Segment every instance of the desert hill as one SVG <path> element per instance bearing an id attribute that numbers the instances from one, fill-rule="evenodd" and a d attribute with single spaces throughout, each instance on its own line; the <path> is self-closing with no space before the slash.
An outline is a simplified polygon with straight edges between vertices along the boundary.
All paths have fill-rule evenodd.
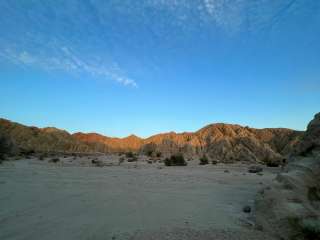
<path id="1" fill-rule="evenodd" d="M 245 161 L 258 162 L 276 161 L 288 154 L 301 136 L 303 132 L 283 128 L 255 129 L 238 125 L 218 123 L 209 125 L 195 132 L 181 133 L 172 132 L 155 135 L 145 139 L 132 135 L 125 138 L 113 138 L 94 133 L 79 133 L 71 134 L 66 131 L 51 127 L 45 128 L 29 127 L 0 118 L 0 136 L 8 142 L 10 142 L 11 147 L 11 151 L 33 152 L 45 152 L 49 151 L 64 152 L 99 152 L 104 153 L 132 151 L 146 154 L 150 156 L 160 156 L 164 157 L 172 154 L 181 153 L 186 157 L 191 159 L 206 154 L 210 159 L 225 162 Z"/>

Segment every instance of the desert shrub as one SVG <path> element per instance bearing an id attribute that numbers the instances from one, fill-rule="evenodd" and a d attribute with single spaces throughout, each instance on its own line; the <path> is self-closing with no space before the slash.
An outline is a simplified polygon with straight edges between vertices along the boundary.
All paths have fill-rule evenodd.
<path id="1" fill-rule="evenodd" d="M 319 240 L 320 238 L 320 220 L 318 219 L 303 219 L 300 224 L 303 236 L 306 238 L 304 239 L 310 239 Z"/>
<path id="2" fill-rule="evenodd" d="M 135 156 L 133 156 L 129 158 L 126 160 L 129 162 L 135 162 L 139 159 Z"/>
<path id="3" fill-rule="evenodd" d="M 42 155 L 41 155 L 37 158 L 42 161 L 44 160 L 44 156 Z"/>
<path id="4" fill-rule="evenodd" d="M 216 160 L 212 160 L 211 164 L 212 163 L 214 165 L 215 165 L 219 162 Z"/>
<path id="5" fill-rule="evenodd" d="M 118 165 L 121 165 L 125 160 L 125 158 L 124 157 L 120 157 L 119 160 Z"/>
<path id="6" fill-rule="evenodd" d="M 202 165 L 206 165 L 209 164 L 209 161 L 206 155 L 203 155 L 200 159 L 200 163 L 198 164 Z"/>
<path id="7" fill-rule="evenodd" d="M 312 154 L 312 151 L 316 148 L 314 147 L 316 146 L 312 145 L 308 147 L 301 152 L 300 155 L 306 157 Z"/>
<path id="8" fill-rule="evenodd" d="M 251 166 L 248 168 L 248 172 L 251 173 L 258 173 L 263 171 L 263 168 L 259 166 Z"/>
<path id="9" fill-rule="evenodd" d="M 104 164 L 100 159 L 99 161 L 96 157 L 96 159 L 91 160 L 92 164 L 93 164 L 98 167 L 103 167 L 104 165 Z"/>
<path id="10" fill-rule="evenodd" d="M 60 161 L 60 159 L 58 158 L 53 158 L 48 162 L 51 162 L 56 163 Z"/>
<path id="11" fill-rule="evenodd" d="M 99 162 L 98 159 L 94 159 L 92 160 L 91 161 L 92 164 L 97 164 Z"/>
<path id="12" fill-rule="evenodd" d="M 309 187 L 308 190 L 308 199 L 311 201 L 320 201 L 320 189 L 319 189 L 315 186 L 311 187 Z"/>
<path id="13" fill-rule="evenodd" d="M 292 239 L 305 239 L 316 240 L 320 240 L 320 220 L 317 218 L 309 218 L 301 219 L 297 217 L 290 217 L 287 219 L 290 226 L 291 226 L 295 233 L 291 238 Z"/>
<path id="14" fill-rule="evenodd" d="M 279 167 L 280 163 L 280 161 L 273 161 L 270 160 L 266 161 L 266 166 L 271 167 Z"/>
<path id="15" fill-rule="evenodd" d="M 184 158 L 183 155 L 179 154 L 177 155 L 173 155 L 169 158 L 166 158 L 164 161 L 165 165 L 168 166 L 186 166 L 187 164 L 187 163 Z"/>
<path id="16" fill-rule="evenodd" d="M 132 152 L 128 152 L 125 154 L 127 158 L 133 158 L 134 157 L 134 153 Z"/>
<path id="17" fill-rule="evenodd" d="M 146 150 L 146 155 L 150 157 L 152 156 L 153 152 L 152 150 L 148 150 L 147 152 Z"/>
<path id="18" fill-rule="evenodd" d="M 0 159 L 5 160 L 5 156 L 8 155 L 12 154 L 14 150 L 14 146 L 15 147 L 11 138 L 7 136 L 1 135 L 0 136 Z"/>
<path id="19" fill-rule="evenodd" d="M 156 155 L 156 157 L 160 158 L 162 155 L 162 153 L 161 152 L 157 152 Z"/>

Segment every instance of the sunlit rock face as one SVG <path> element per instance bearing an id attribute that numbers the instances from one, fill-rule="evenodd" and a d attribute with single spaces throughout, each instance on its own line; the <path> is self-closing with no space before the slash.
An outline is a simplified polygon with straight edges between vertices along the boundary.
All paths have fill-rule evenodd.
<path id="1" fill-rule="evenodd" d="M 2 119 L 0 122 L 0 132 L 3 136 L 7 136 L 12 139 L 18 149 L 25 151 L 45 152 L 46 151 L 69 152 L 97 152 L 108 153 L 133 151 L 152 156 L 160 156 L 165 157 L 175 154 L 182 154 L 188 159 L 195 159 L 205 154 L 211 160 L 223 162 L 234 162 L 238 161 L 251 162 L 258 162 L 279 161 L 286 155 L 301 136 L 302 132 L 295 131 L 288 129 L 255 129 L 238 125 L 226 124 L 221 123 L 209 125 L 195 132 L 178 133 L 172 132 L 155 135 L 145 139 L 140 138 L 134 135 L 124 138 L 114 138 L 108 137 L 95 133 L 77 133 L 72 135 L 63 130 L 52 128 L 46 128 L 28 127 Z"/>
<path id="2" fill-rule="evenodd" d="M 277 176 L 273 185 L 266 188 L 259 193 L 256 200 L 256 222 L 258 227 L 271 233 L 282 239 L 319 239 L 320 233 L 320 148 L 320 116 L 319 112 L 309 124 L 306 131 L 299 142 L 295 146 L 290 159 L 290 162 L 284 171 Z"/>
<path id="3" fill-rule="evenodd" d="M 317 113 L 314 118 L 308 125 L 306 133 L 303 136 L 302 140 L 297 144 L 297 148 L 294 150 L 294 154 L 300 156 L 298 155 L 304 156 L 308 156 L 316 154 L 320 151 L 320 113 Z"/>

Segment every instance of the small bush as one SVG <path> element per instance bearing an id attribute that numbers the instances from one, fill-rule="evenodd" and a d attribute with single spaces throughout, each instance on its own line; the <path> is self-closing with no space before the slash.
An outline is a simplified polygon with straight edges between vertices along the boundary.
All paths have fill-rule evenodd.
<path id="1" fill-rule="evenodd" d="M 305 238 L 306 239 L 310 239 L 319 240 L 320 238 L 320 220 L 318 219 L 306 219 L 302 220 L 300 225 L 301 227 L 302 233 Z"/>
<path id="2" fill-rule="evenodd" d="M 121 165 L 125 160 L 125 158 L 124 157 L 120 157 L 119 160 L 118 165 Z"/>
<path id="3" fill-rule="evenodd" d="M 157 158 L 159 158 L 163 155 L 162 154 L 161 152 L 157 152 L 156 155 Z"/>
<path id="4" fill-rule="evenodd" d="M 92 164 L 96 164 L 100 161 L 98 159 L 94 159 L 92 160 L 91 161 Z"/>
<path id="5" fill-rule="evenodd" d="M 316 188 L 318 187 L 312 186 L 314 187 L 309 187 L 308 190 L 308 199 L 313 202 L 314 201 L 320 201 L 320 189 Z"/>
<path id="6" fill-rule="evenodd" d="M 131 152 L 128 152 L 125 154 L 127 158 L 133 158 L 134 156 L 135 155 Z"/>
<path id="7" fill-rule="evenodd" d="M 272 161 L 270 160 L 266 162 L 266 165 L 269 167 L 279 167 L 280 163 L 279 161 Z"/>
<path id="8" fill-rule="evenodd" d="M 214 160 L 213 159 L 211 163 L 214 165 L 215 165 L 219 162 L 215 160 Z"/>
<path id="9" fill-rule="evenodd" d="M 94 159 L 90 162 L 93 162 L 91 163 L 98 167 L 103 167 L 104 165 L 105 164 L 101 161 L 102 160 Z"/>
<path id="10" fill-rule="evenodd" d="M 251 173 L 258 173 L 263 171 L 263 168 L 259 166 L 251 166 L 248 168 L 248 172 Z"/>
<path id="11" fill-rule="evenodd" d="M 135 156 L 133 156 L 129 158 L 126 160 L 129 162 L 135 162 L 139 159 Z"/>
<path id="12" fill-rule="evenodd" d="M 316 240 L 320 240 L 320 220 L 316 218 L 309 218 L 301 219 L 297 217 L 290 217 L 287 219 L 289 224 L 295 232 L 294 237 L 293 235 L 291 239 L 305 239 Z"/>
<path id="13" fill-rule="evenodd" d="M 53 158 L 48 162 L 51 162 L 56 163 L 60 161 L 60 159 L 58 158 Z"/>
<path id="14" fill-rule="evenodd" d="M 198 164 L 202 165 L 206 165 L 209 164 L 209 161 L 206 155 L 203 155 L 200 159 L 200 163 Z"/>
<path id="15" fill-rule="evenodd" d="M 186 166 L 187 164 L 187 163 L 184 158 L 183 155 L 179 154 L 180 155 L 172 155 L 170 158 L 166 158 L 164 161 L 165 165 L 168 166 Z"/>
<path id="16" fill-rule="evenodd" d="M 153 151 L 151 150 L 150 150 L 146 152 L 146 155 L 150 157 L 153 155 Z"/>

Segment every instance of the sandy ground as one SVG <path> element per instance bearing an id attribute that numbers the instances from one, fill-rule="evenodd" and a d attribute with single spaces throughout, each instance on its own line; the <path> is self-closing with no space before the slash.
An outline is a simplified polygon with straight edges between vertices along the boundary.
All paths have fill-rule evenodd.
<path id="1" fill-rule="evenodd" d="M 197 161 L 189 162 L 188 167 L 164 167 L 162 163 L 149 164 L 145 162 L 127 163 L 117 167 L 116 156 L 100 156 L 105 163 L 114 163 L 115 166 L 95 167 L 91 164 L 91 160 L 86 157 L 79 158 L 75 160 L 71 157 L 64 158 L 58 163 L 48 163 L 48 159 L 41 161 L 34 159 L 4 162 L 0 167 L 0 239 L 30 239 L 34 240 L 59 239 L 138 239 L 186 239 L 272 239 L 252 227 L 252 213 L 248 214 L 242 211 L 243 206 L 248 205 L 253 206 L 255 195 L 262 187 L 270 183 L 278 170 L 265 168 L 262 176 L 247 173 L 247 165 L 213 165 L 199 166 Z"/>

